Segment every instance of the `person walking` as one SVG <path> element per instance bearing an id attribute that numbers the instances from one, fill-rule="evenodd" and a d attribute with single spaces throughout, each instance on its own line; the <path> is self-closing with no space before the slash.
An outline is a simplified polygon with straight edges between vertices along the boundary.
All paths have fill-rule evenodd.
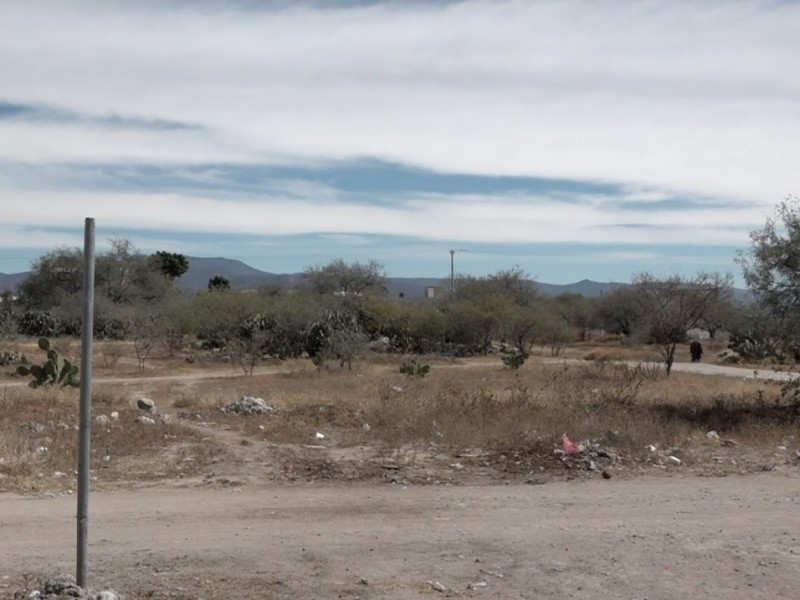
<path id="1" fill-rule="evenodd" d="M 699 362 L 703 354 L 703 349 L 701 343 L 697 340 L 693 340 L 690 344 L 691 362 Z"/>

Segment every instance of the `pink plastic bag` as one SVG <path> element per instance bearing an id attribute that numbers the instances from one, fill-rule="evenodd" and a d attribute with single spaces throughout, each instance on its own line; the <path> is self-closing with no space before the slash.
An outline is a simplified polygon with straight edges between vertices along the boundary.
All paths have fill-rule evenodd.
<path id="1" fill-rule="evenodd" d="M 562 436 L 562 444 L 563 450 L 566 455 L 573 456 L 578 454 L 579 450 L 578 446 L 573 442 L 569 438 L 565 432 Z"/>

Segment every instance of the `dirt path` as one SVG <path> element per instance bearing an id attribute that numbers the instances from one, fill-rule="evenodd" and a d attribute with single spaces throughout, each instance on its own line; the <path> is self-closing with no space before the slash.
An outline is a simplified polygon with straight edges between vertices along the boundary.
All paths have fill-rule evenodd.
<path id="1" fill-rule="evenodd" d="M 800 478 L 797 474 L 767 473 L 756 476 L 719 478 L 676 477 L 507 486 L 421 487 L 384 484 L 350 485 L 247 486 L 241 489 L 157 488 L 93 493 L 90 503 L 90 581 L 95 587 L 112 586 L 130 598 L 218 598 L 259 599 L 473 597 L 511 598 L 636 599 L 735 598 L 796 599 L 800 568 Z M 40 497 L 0 496 L 0 597 L 11 597 L 22 573 L 74 572 L 75 496 Z M 448 591 L 434 592 L 428 581 L 439 581 Z"/>

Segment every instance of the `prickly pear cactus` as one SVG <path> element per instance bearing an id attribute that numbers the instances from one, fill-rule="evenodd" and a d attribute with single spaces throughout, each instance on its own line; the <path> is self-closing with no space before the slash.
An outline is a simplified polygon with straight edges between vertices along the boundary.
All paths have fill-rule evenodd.
<path id="1" fill-rule="evenodd" d="M 49 340 L 41 337 L 38 341 L 38 347 L 47 353 L 47 361 L 40 365 L 21 365 L 17 367 L 17 374 L 24 376 L 32 376 L 33 378 L 29 384 L 33 389 L 42 386 L 75 387 L 79 385 L 78 373 L 79 369 L 77 365 L 72 365 L 70 361 L 58 355 L 55 349 L 51 349 Z"/>

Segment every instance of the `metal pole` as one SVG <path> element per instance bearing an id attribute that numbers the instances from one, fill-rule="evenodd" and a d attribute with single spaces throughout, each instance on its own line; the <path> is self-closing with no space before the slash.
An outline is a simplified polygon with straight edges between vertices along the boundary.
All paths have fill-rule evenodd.
<path id="1" fill-rule="evenodd" d="M 77 571 L 76 578 L 78 586 L 86 589 L 88 576 L 87 556 L 88 544 L 88 501 L 90 477 L 91 390 L 94 299 L 95 271 L 95 220 L 88 217 L 85 221 L 84 259 L 84 299 L 82 329 L 80 391 L 79 442 L 77 532 Z"/>
<path id="2" fill-rule="evenodd" d="M 455 250 L 451 249 L 450 251 L 451 261 L 451 301 L 454 301 L 455 285 L 454 257 Z"/>

